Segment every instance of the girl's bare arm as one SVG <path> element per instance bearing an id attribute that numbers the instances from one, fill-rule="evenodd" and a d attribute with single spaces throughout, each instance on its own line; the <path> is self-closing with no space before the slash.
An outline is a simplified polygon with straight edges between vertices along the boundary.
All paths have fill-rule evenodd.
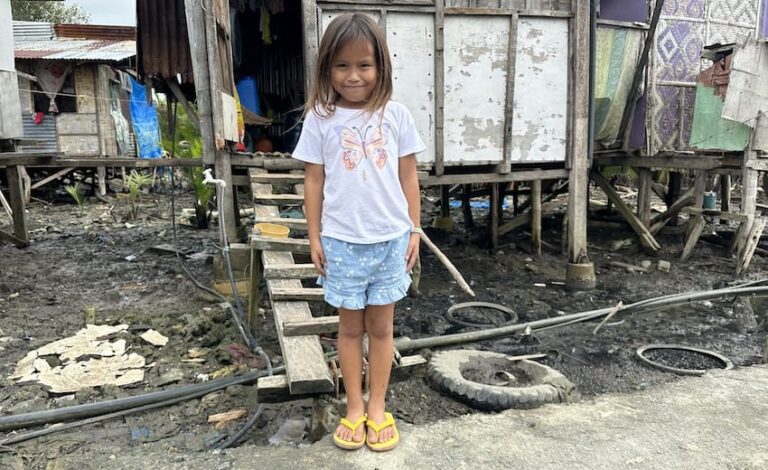
<path id="1" fill-rule="evenodd" d="M 319 273 L 325 276 L 325 260 L 320 237 L 324 180 L 325 178 L 323 165 L 305 163 L 305 213 L 307 220 L 308 236 L 310 243 L 312 261 Z"/>
<path id="2" fill-rule="evenodd" d="M 408 213 L 414 227 L 421 227 L 420 210 L 420 192 L 417 174 L 417 164 L 415 154 L 412 154 L 399 159 L 399 179 L 408 204 Z M 411 235 L 406 255 L 407 263 L 406 268 L 409 272 L 414 265 L 418 256 L 420 237 L 415 233 Z"/>

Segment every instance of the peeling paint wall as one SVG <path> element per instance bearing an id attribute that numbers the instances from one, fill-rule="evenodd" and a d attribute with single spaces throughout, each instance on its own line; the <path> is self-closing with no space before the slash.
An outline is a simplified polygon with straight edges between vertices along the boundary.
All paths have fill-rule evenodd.
<path id="1" fill-rule="evenodd" d="M 444 133 L 444 160 L 446 165 L 465 163 L 496 163 L 503 160 L 506 89 L 508 67 L 509 19 L 505 17 L 486 17 L 453 16 L 445 18 L 444 38 L 445 90 Z"/>
<path id="2" fill-rule="evenodd" d="M 516 64 L 515 73 L 511 162 L 523 162 L 565 161 L 567 147 L 568 59 L 568 20 L 556 18 L 526 18 L 520 18 L 518 25 Z"/>

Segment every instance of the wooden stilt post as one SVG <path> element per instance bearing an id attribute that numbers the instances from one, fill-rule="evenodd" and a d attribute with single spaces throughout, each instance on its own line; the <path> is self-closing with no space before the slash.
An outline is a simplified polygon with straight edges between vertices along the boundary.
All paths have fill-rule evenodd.
<path id="1" fill-rule="evenodd" d="M 637 201 L 637 213 L 638 217 L 645 227 L 650 227 L 651 213 L 652 180 L 652 175 L 650 170 L 646 168 L 641 168 L 639 171 L 639 181 Z"/>
<path id="2" fill-rule="evenodd" d="M 471 184 L 463 184 L 462 201 L 462 210 L 466 229 L 474 229 L 474 223 L 470 204 L 471 196 Z"/>
<path id="3" fill-rule="evenodd" d="M 720 175 L 721 188 L 720 186 L 721 198 L 721 212 L 730 212 L 731 200 L 731 175 L 727 174 Z M 721 219 L 720 224 L 729 224 L 728 220 L 725 219 Z"/>
<path id="4" fill-rule="evenodd" d="M 590 2 L 586 0 L 574 0 L 574 16 L 571 22 L 572 48 L 580 53 L 572 55 L 570 98 L 571 125 L 569 154 L 570 160 L 568 214 L 568 252 L 569 264 L 566 271 L 566 284 L 573 289 L 593 289 L 596 283 L 593 264 L 589 261 L 587 249 L 587 212 L 590 163 L 589 148 L 589 107 L 590 47 L 589 43 L 590 29 Z"/>
<path id="5" fill-rule="evenodd" d="M 744 158 L 742 172 L 742 182 L 741 201 L 740 205 L 741 213 L 748 217 L 747 222 L 742 223 L 737 231 L 732 244 L 732 250 L 743 254 L 742 247 L 751 232 L 755 217 L 758 179 L 758 171 L 752 168 L 751 165 L 758 157 L 758 152 L 753 148 L 756 129 L 760 127 L 761 115 L 758 115 L 756 124 L 744 153 Z"/>
<path id="6" fill-rule="evenodd" d="M 531 210 L 532 212 L 531 227 L 533 250 L 536 255 L 541 255 L 542 236 L 541 229 L 542 206 L 541 205 L 541 180 L 535 180 L 531 182 Z"/>
<path id="7" fill-rule="evenodd" d="M 14 235 L 16 239 L 16 244 L 19 248 L 28 246 L 29 238 L 27 228 L 27 217 L 25 207 L 23 182 L 21 166 L 10 165 L 6 168 L 6 172 L 9 189 L 9 201 L 13 216 Z"/>
<path id="8" fill-rule="evenodd" d="M 682 184 L 682 177 L 681 173 L 674 171 L 670 171 L 669 178 L 666 202 L 667 207 L 670 208 L 674 203 L 680 199 L 681 188 Z M 677 213 L 668 221 L 672 225 L 678 225 Z"/>
<path id="9" fill-rule="evenodd" d="M 491 189 L 489 209 L 489 221 L 491 246 L 493 250 L 496 250 L 498 246 L 498 229 L 499 223 L 497 206 L 499 202 L 499 183 L 490 183 Z"/>

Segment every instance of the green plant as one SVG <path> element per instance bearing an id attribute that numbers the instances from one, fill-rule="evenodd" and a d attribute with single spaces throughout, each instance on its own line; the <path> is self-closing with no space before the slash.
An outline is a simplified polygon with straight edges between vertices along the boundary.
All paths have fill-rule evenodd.
<path id="1" fill-rule="evenodd" d="M 129 194 L 131 203 L 131 219 L 135 220 L 138 215 L 139 202 L 141 191 L 144 187 L 149 186 L 152 182 L 152 177 L 148 175 L 145 175 L 135 170 L 132 170 L 126 177 L 125 183 L 129 190 Z"/>
<path id="2" fill-rule="evenodd" d="M 65 190 L 73 199 L 77 203 L 79 211 L 79 215 L 81 216 L 83 215 L 83 211 L 85 199 L 84 193 L 79 182 L 77 182 L 73 185 L 65 185 Z"/>

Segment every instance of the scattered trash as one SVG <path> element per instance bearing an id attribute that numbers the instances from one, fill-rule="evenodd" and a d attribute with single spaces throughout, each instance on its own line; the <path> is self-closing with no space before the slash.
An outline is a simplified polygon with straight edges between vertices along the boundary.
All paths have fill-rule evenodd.
<path id="1" fill-rule="evenodd" d="M 204 262 L 213 257 L 212 256 L 212 255 L 208 253 L 202 252 L 197 252 L 199 253 L 194 253 L 186 256 L 188 257 L 186 258 L 192 261 L 200 261 Z"/>
<path id="2" fill-rule="evenodd" d="M 244 366 L 239 364 L 233 364 L 228 366 L 227 366 L 217 370 L 210 374 L 210 378 L 216 379 L 227 376 L 232 375 L 244 368 Z"/>
<path id="3" fill-rule="evenodd" d="M 140 335 L 143 340 L 155 346 L 159 346 L 160 347 L 165 346 L 168 342 L 168 337 L 167 337 L 152 329 L 151 329 Z"/>
<path id="4" fill-rule="evenodd" d="M 225 348 L 232 358 L 234 365 L 246 365 L 251 368 L 260 368 L 264 366 L 264 362 L 262 358 L 253 354 L 246 346 L 240 344 L 232 343 Z"/>
<path id="5" fill-rule="evenodd" d="M 54 393 L 70 393 L 86 388 L 110 384 L 120 386 L 141 382 L 144 378 L 145 358 L 135 353 L 127 354 L 126 340 L 122 339 L 110 342 L 109 338 L 127 329 L 128 325 L 123 324 L 118 326 L 102 325 L 90 325 L 77 332 L 74 336 L 55 341 L 30 352 L 18 363 L 14 372 L 9 378 L 20 384 L 37 383 Z M 43 357 L 56 355 L 60 365 L 52 366 Z"/>
<path id="6" fill-rule="evenodd" d="M 169 384 L 177 382 L 183 379 L 184 375 L 181 370 L 176 368 L 170 369 L 159 377 L 151 381 L 153 386 L 161 387 Z"/>
<path id="7" fill-rule="evenodd" d="M 271 445 L 279 445 L 284 444 L 295 445 L 297 446 L 302 443 L 306 434 L 307 422 L 306 418 L 291 418 L 283 422 L 278 429 L 276 433 L 269 438 L 268 441 Z"/>
<path id="8" fill-rule="evenodd" d="M 197 358 L 201 358 L 205 356 L 210 352 L 210 348 L 196 348 L 198 347 L 190 349 L 187 353 L 188 357 L 193 359 Z"/>
<path id="9" fill-rule="evenodd" d="M 639 263 L 639 266 L 647 270 L 652 266 L 652 262 L 649 260 L 644 260 Z"/>
<path id="10" fill-rule="evenodd" d="M 543 283 L 534 283 L 533 285 L 536 287 L 547 287 L 547 284 Z"/>
<path id="11" fill-rule="evenodd" d="M 242 418 L 248 415 L 247 409 L 237 409 L 226 412 L 224 412 L 208 416 L 208 423 L 214 423 L 214 428 L 218 430 L 222 429 L 232 422 Z"/>
<path id="12" fill-rule="evenodd" d="M 139 444 L 142 440 L 150 437 L 152 433 L 147 427 L 137 427 L 135 428 L 131 428 L 130 432 L 131 438 L 130 445 L 135 446 Z"/>
<path id="13" fill-rule="evenodd" d="M 610 246 L 610 250 L 612 251 L 616 251 L 633 246 L 635 242 L 634 243 L 634 239 L 628 238 L 630 239 L 616 240 L 612 241 Z"/>
<path id="14" fill-rule="evenodd" d="M 130 255 L 124 258 L 124 259 L 129 262 L 135 261 L 138 258 L 134 255 Z"/>
<path id="15" fill-rule="evenodd" d="M 13 293 L 8 296 L 8 300 L 11 300 L 19 297 L 20 294 L 18 292 L 14 292 L 16 293 Z"/>

